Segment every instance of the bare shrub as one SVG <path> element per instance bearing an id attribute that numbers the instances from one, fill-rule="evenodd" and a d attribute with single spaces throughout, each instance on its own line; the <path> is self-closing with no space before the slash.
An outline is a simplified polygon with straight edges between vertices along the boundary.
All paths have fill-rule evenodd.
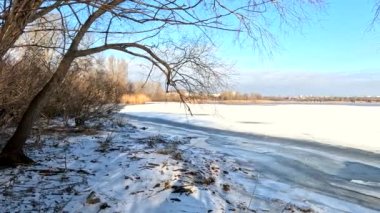
<path id="1" fill-rule="evenodd" d="M 86 120 L 96 117 L 108 116 L 115 107 L 122 94 L 126 91 L 126 78 L 121 77 L 121 73 L 115 74 L 114 70 L 105 67 L 103 63 L 98 61 L 89 60 L 85 66 L 80 66 L 80 65 L 70 72 L 63 83 L 61 87 L 51 99 L 48 105 L 43 112 L 49 117 L 53 117 L 60 116 L 66 118 L 75 118 L 76 125 L 83 125 Z"/>
<path id="2" fill-rule="evenodd" d="M 39 58 L 37 53 L 29 50 L 23 55 L 21 60 L 13 59 L 6 61 L 0 69 L 0 109 L 2 112 L 0 118 L 0 127 L 4 128 L 14 123 L 18 122 L 22 114 L 33 97 L 41 88 L 45 84 L 52 74 L 44 65 L 42 60 Z"/>
<path id="3" fill-rule="evenodd" d="M 107 116 L 116 106 L 114 105 L 120 97 L 126 90 L 126 78 L 121 77 L 120 72 L 117 78 L 114 72 L 111 72 L 102 62 L 91 59 L 81 59 L 72 69 L 61 86 L 57 90 L 48 103 L 42 112 L 45 118 L 63 117 L 66 122 L 71 118 L 75 118 L 76 125 L 83 125 L 86 120 L 96 117 Z M 1 112 L 0 119 L 0 125 L 3 129 L 18 122 L 27 105 L 33 97 L 51 77 L 52 73 L 47 67 L 42 66 L 43 62 L 34 54 L 26 54 L 19 60 L 10 61 L 1 69 L 0 88 L 0 108 Z"/>

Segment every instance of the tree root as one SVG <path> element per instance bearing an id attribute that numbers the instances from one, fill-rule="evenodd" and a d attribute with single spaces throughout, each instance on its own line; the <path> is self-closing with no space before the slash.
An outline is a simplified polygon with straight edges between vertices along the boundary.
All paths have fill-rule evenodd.
<path id="1" fill-rule="evenodd" d="M 36 162 L 34 161 L 27 156 L 22 152 L 11 152 L 13 153 L 2 152 L 0 155 L 0 168 L 4 168 L 15 167 L 19 165 L 30 165 Z"/>

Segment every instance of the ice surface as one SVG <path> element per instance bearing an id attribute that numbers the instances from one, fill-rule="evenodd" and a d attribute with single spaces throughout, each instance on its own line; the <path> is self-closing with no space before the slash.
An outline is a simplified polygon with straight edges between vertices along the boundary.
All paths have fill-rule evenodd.
<path id="1" fill-rule="evenodd" d="M 156 103 L 140 105 L 127 106 L 121 111 L 128 114 L 149 117 L 157 117 L 169 120 L 203 126 L 235 131 L 259 134 L 263 135 L 312 141 L 332 145 L 348 147 L 380 153 L 380 131 L 378 127 L 380 126 L 380 106 L 331 105 L 274 104 L 266 105 L 232 105 L 210 104 L 190 104 L 191 109 L 194 116 L 190 116 L 185 110 L 183 104 L 167 102 L 169 103 Z"/>

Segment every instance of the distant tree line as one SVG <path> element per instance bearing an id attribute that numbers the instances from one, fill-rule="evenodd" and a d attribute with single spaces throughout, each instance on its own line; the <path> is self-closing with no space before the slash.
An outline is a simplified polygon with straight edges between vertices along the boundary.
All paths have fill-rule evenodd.
<path id="1" fill-rule="evenodd" d="M 338 102 L 353 103 L 362 102 L 371 103 L 380 102 L 380 97 L 362 96 L 345 96 L 347 97 L 341 96 L 298 96 L 278 97 L 270 96 L 268 97 L 264 97 L 264 99 L 275 101 L 287 101 L 308 102 L 317 102 L 315 103 L 322 102 Z"/>
<path id="2" fill-rule="evenodd" d="M 356 103 L 360 102 L 363 103 L 373 103 L 380 102 L 380 97 L 366 96 L 267 96 L 257 93 L 253 92 L 249 93 L 244 93 L 236 91 L 228 90 L 212 94 L 207 94 L 198 92 L 190 93 L 182 90 L 184 96 L 186 96 L 190 101 L 194 101 L 200 103 L 206 101 L 231 102 L 249 102 L 270 101 L 293 102 L 309 102 L 314 103 L 333 102 Z M 133 95 L 144 95 L 143 101 L 129 102 L 132 103 L 143 103 L 149 101 L 181 101 L 181 100 L 177 92 L 166 92 L 162 84 L 158 82 L 129 82 L 128 85 L 129 89 L 127 93 L 133 97 Z"/>

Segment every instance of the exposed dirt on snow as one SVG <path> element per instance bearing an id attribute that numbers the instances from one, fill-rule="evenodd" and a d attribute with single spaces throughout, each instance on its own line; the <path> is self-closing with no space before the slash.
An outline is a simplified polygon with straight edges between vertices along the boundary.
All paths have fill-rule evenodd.
<path id="1" fill-rule="evenodd" d="M 281 199 L 254 195 L 255 191 L 248 191 L 246 185 L 254 186 L 260 184 L 258 174 L 255 170 L 249 170 L 241 167 L 235 161 L 215 152 L 191 146 L 191 141 L 196 140 L 196 136 L 189 137 L 185 136 L 166 135 L 161 132 L 153 132 L 145 131 L 146 127 L 137 127 L 129 124 L 122 118 L 115 118 L 111 120 L 98 120 L 91 123 L 90 128 L 82 129 L 62 127 L 58 122 L 43 129 L 41 135 L 35 136 L 28 141 L 27 152 L 30 157 L 39 163 L 27 167 L 21 166 L 14 168 L 0 170 L 0 206 L 1 212 L 310 212 L 319 211 L 307 205 L 297 205 Z"/>

